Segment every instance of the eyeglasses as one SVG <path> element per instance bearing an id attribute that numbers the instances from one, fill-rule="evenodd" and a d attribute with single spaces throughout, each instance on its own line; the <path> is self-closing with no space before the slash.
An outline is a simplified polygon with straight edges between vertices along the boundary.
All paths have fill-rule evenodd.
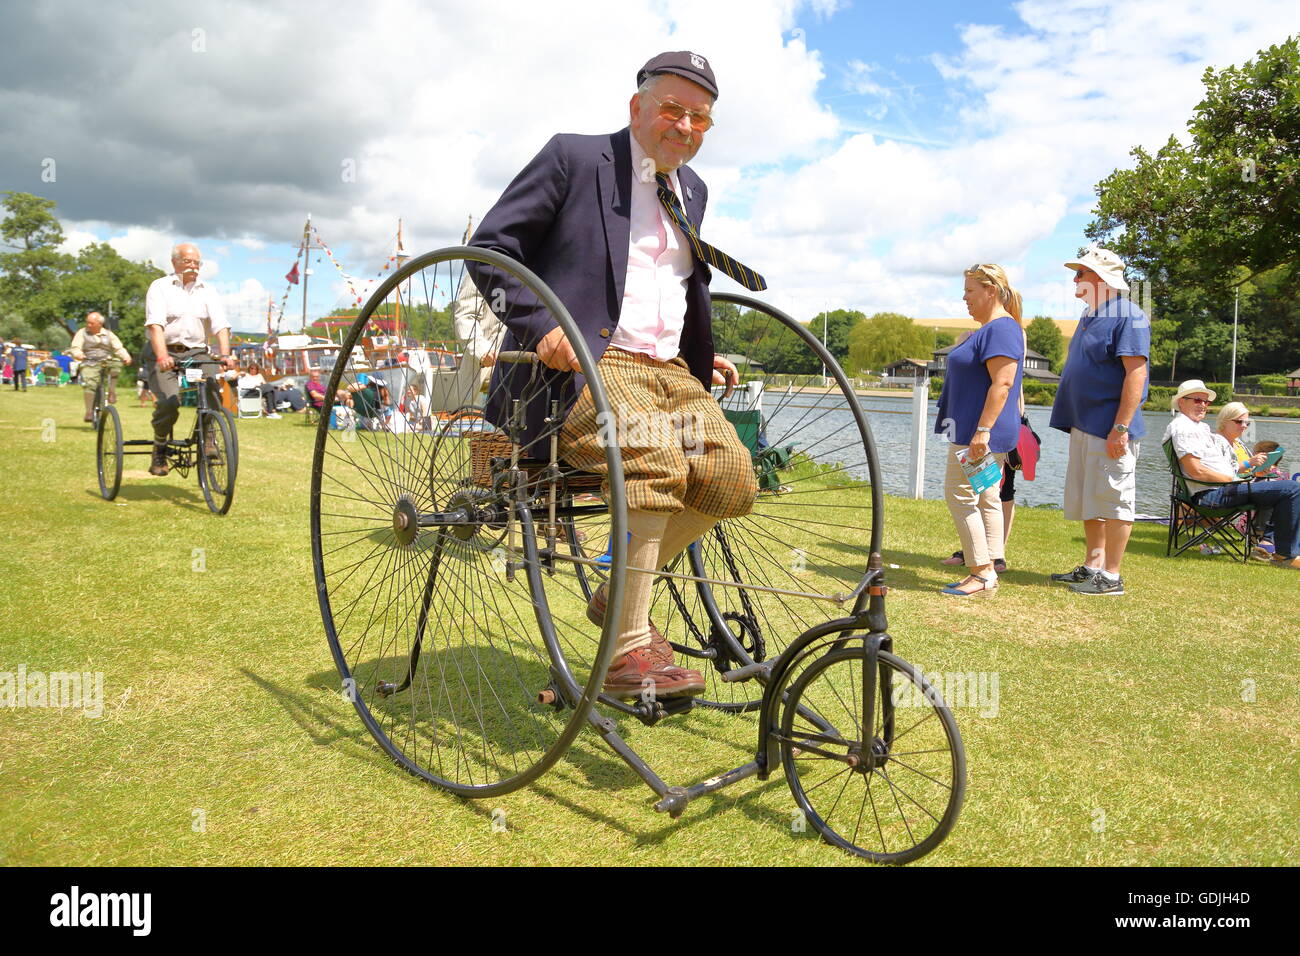
<path id="1" fill-rule="evenodd" d="M 1211 400 L 1207 398 L 1200 398 L 1184 396 L 1184 400 L 1189 401 L 1197 405 L 1207 405 L 1211 404 Z"/>
<path id="2" fill-rule="evenodd" d="M 690 124 L 693 130 L 700 132 L 708 131 L 714 124 L 713 118 L 705 113 L 689 110 L 675 102 L 661 100 L 648 92 L 647 95 L 658 104 L 660 117 L 676 124 L 684 117 L 689 117 Z"/>
<path id="3" fill-rule="evenodd" d="M 1074 275 L 1074 281 L 1081 281 L 1087 278 L 1091 274 L 1089 270 L 1075 270 Z"/>
<path id="4" fill-rule="evenodd" d="M 174 261 L 184 264 L 199 265 L 201 264 L 201 258 L 177 257 Z"/>

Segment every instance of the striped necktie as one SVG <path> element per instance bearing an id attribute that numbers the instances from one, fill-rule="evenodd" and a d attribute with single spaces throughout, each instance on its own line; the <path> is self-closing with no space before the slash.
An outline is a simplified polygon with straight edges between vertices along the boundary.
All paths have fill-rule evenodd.
<path id="1" fill-rule="evenodd" d="M 657 193 L 661 203 L 689 241 L 698 259 L 719 269 L 750 291 L 758 292 L 768 288 L 765 279 L 751 269 L 699 238 L 673 190 L 667 173 L 656 173 Z"/>

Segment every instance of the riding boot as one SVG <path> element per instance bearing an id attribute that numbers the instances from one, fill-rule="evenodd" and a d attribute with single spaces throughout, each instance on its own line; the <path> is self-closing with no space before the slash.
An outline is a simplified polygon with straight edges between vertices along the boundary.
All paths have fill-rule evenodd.
<path id="1" fill-rule="evenodd" d="M 151 475 L 158 476 L 166 476 L 169 472 L 169 467 L 166 456 L 166 447 L 165 443 L 161 444 L 155 441 L 153 446 L 152 461 L 148 470 Z"/>

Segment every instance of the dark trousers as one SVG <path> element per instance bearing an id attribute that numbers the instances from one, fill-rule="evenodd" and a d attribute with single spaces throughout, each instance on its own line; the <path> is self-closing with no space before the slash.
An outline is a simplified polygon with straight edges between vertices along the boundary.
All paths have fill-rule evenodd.
<path id="1" fill-rule="evenodd" d="M 27 390 L 27 372 L 25 368 L 20 370 L 15 369 L 13 373 L 13 386 L 15 391 L 20 390 L 20 383 L 22 392 Z"/>
<path id="2" fill-rule="evenodd" d="M 1200 492 L 1195 497 L 1197 503 L 1205 506 L 1227 508 L 1249 505 L 1260 507 L 1272 507 L 1273 511 L 1275 553 L 1281 556 L 1294 557 L 1300 554 L 1300 482 L 1288 480 L 1239 482 Z"/>
<path id="3" fill-rule="evenodd" d="M 215 379 L 209 378 L 221 369 L 220 363 L 204 347 L 169 353 L 177 365 L 170 370 L 160 371 L 156 363 L 150 367 L 149 387 L 157 399 L 152 420 L 155 442 L 161 443 L 167 440 L 178 417 L 180 404 L 179 365 L 185 358 L 198 360 L 191 367 L 201 368 L 205 376 L 204 384 L 208 389 L 208 405 L 215 408 L 220 402 Z"/>

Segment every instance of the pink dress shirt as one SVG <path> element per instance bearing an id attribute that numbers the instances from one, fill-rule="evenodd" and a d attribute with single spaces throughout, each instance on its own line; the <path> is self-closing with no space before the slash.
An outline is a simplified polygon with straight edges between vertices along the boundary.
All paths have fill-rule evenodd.
<path id="1" fill-rule="evenodd" d="M 637 140 L 631 137 L 633 168 L 628 266 L 619 323 L 610 340 L 610 345 L 626 351 L 646 354 L 660 361 L 668 361 L 678 356 L 686 309 L 687 280 L 693 274 L 694 264 L 690 249 L 679 229 L 671 220 L 659 201 L 653 165 Z M 681 195 L 677 174 L 675 170 L 668 176 L 675 192 Z"/>

